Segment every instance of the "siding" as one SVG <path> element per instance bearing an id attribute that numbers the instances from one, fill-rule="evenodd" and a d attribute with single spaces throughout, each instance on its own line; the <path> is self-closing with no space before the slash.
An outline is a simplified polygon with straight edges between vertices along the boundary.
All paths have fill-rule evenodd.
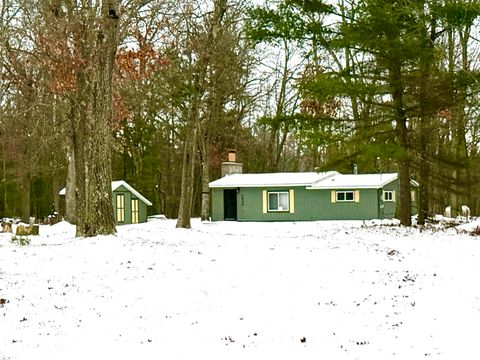
<path id="1" fill-rule="evenodd" d="M 222 188 L 212 188 L 211 191 L 211 197 L 212 195 L 211 202 L 212 212 L 211 216 L 213 221 L 219 221 L 224 220 L 224 214 L 223 193 L 224 189 Z M 238 201 L 237 203 L 237 210 L 238 208 Z"/>
<path id="2" fill-rule="evenodd" d="M 378 218 L 378 203 L 377 190 L 369 189 L 364 189 L 360 190 L 360 201 L 357 203 L 331 203 L 330 194 L 330 190 L 308 190 L 303 187 L 281 188 L 269 187 L 267 188 L 241 188 L 237 196 L 237 213 L 239 221 L 291 221 L 314 220 L 343 220 L 366 219 Z M 263 212 L 263 190 L 270 191 L 283 191 L 294 190 L 294 212 Z M 223 220 L 223 189 L 213 189 L 212 194 L 212 220 Z"/>
<path id="3" fill-rule="evenodd" d="M 379 194 L 381 210 L 383 216 L 380 218 L 385 218 L 387 219 L 395 217 L 396 213 L 397 205 L 399 205 L 399 195 L 398 180 L 396 180 L 386 185 L 385 185 L 383 189 L 379 189 Z M 395 191 L 395 202 L 389 201 L 383 201 L 383 191 Z M 382 207 L 383 204 L 383 209 Z"/>
<path id="4" fill-rule="evenodd" d="M 272 187 L 250 188 L 241 188 L 237 195 L 237 221 L 281 221 L 326 220 L 364 220 L 395 217 L 399 196 L 397 179 L 387 185 L 382 189 L 342 189 L 341 191 L 347 190 L 358 191 L 359 197 L 359 202 L 332 202 L 331 189 L 308 190 L 304 187 Z M 294 191 L 294 212 L 270 212 L 264 213 L 263 203 L 264 191 L 290 191 Z M 212 221 L 224 220 L 223 195 L 224 188 L 212 188 Z M 383 202 L 383 190 L 390 191 L 395 191 L 395 202 Z"/>

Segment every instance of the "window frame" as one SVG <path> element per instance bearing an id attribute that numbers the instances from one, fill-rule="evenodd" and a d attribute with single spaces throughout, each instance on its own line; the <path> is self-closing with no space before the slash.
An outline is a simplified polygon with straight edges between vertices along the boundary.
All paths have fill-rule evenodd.
<path id="1" fill-rule="evenodd" d="M 338 190 L 335 192 L 335 196 L 336 202 L 341 202 L 339 203 L 346 202 L 355 202 L 355 191 L 351 190 Z M 339 194 L 344 194 L 344 199 L 339 199 Z M 351 194 L 351 199 L 347 199 L 347 194 Z"/>
<path id="2" fill-rule="evenodd" d="M 124 223 L 125 221 L 125 194 L 116 194 L 116 219 L 117 223 Z"/>
<path id="3" fill-rule="evenodd" d="M 285 212 L 290 212 L 290 192 L 287 190 L 283 191 L 267 191 L 267 210 L 270 214 L 270 212 L 274 213 Z M 283 194 L 286 196 L 287 205 L 287 209 L 279 209 L 280 201 L 280 195 Z M 270 195 L 277 195 L 277 209 L 272 209 L 270 205 Z"/>
<path id="4" fill-rule="evenodd" d="M 138 224 L 139 222 L 139 199 L 135 198 L 132 198 L 131 201 L 131 211 L 132 221 L 131 219 L 132 224 Z"/>
<path id="5" fill-rule="evenodd" d="M 394 202 L 394 191 L 392 190 L 384 190 L 383 195 L 383 201 L 386 202 Z"/>

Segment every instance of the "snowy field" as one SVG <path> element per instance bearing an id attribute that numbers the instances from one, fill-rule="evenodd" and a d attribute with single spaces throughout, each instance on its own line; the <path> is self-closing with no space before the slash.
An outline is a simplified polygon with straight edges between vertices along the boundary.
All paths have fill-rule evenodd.
<path id="1" fill-rule="evenodd" d="M 11 234 L 0 234 L 0 359 L 115 359 L 398 359 L 480 359 L 480 237 L 471 236 L 459 227 L 436 231 L 385 225 L 378 222 L 210 223 L 194 221 L 192 230 L 176 229 L 174 220 L 156 220 L 143 224 L 118 227 L 118 236 L 75 239 L 73 227 L 65 222 L 40 228 L 40 236 L 32 236 L 30 246 L 11 244 Z M 475 228 L 476 223 L 464 225 L 465 230 Z"/>

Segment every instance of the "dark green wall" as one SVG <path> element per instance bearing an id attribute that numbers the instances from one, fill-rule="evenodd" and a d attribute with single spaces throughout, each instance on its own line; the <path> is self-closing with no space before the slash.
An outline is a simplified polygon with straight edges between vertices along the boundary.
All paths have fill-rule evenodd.
<path id="1" fill-rule="evenodd" d="M 126 224 L 131 224 L 132 220 L 131 205 L 131 199 L 137 199 L 129 190 L 122 186 L 120 186 L 113 192 L 112 197 L 112 203 L 114 211 L 114 216 L 116 220 L 116 213 L 117 209 L 116 204 L 116 195 L 121 194 L 125 196 L 125 222 L 117 222 L 117 225 Z M 139 209 L 139 215 L 138 217 L 139 223 L 146 222 L 147 220 L 147 206 L 142 200 L 138 199 Z"/>
<path id="2" fill-rule="evenodd" d="M 399 201 L 397 180 L 385 186 L 384 190 L 395 191 L 395 202 L 382 202 L 382 189 L 347 189 L 359 191 L 359 202 L 331 202 L 331 190 L 309 190 L 304 187 L 289 187 L 241 188 L 237 195 L 237 211 L 238 221 L 291 221 L 314 220 L 362 220 L 384 218 L 391 218 L 395 216 L 396 205 Z M 282 212 L 263 213 L 263 190 L 272 191 L 283 191 L 294 190 L 294 213 Z M 223 189 L 213 188 L 212 193 L 212 221 L 224 220 L 223 199 Z"/>

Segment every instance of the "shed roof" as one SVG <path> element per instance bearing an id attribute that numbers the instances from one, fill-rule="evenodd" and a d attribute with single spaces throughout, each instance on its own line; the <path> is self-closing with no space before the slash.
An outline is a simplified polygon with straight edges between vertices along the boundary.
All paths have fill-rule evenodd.
<path id="1" fill-rule="evenodd" d="M 146 205 L 151 206 L 152 204 L 150 201 L 143 196 L 131 186 L 126 182 L 123 180 L 119 180 L 117 181 L 112 181 L 112 191 L 114 191 L 120 187 L 120 186 L 124 186 L 126 188 L 133 194 L 138 198 L 143 201 Z"/>
<path id="2" fill-rule="evenodd" d="M 375 189 L 381 188 L 387 184 L 397 179 L 398 175 L 397 173 L 386 173 L 382 174 L 340 174 L 324 179 L 322 179 L 309 186 L 308 189 L 342 189 L 377 188 Z"/>
<path id="3" fill-rule="evenodd" d="M 133 194 L 139 199 L 147 205 L 150 206 L 153 204 L 147 199 L 143 196 L 136 190 L 133 187 L 123 180 L 119 180 L 117 181 L 112 181 L 111 186 L 112 191 L 114 191 L 120 187 L 121 186 L 123 186 Z M 66 188 L 64 188 L 59 191 L 59 195 L 66 195 Z"/>
<path id="4" fill-rule="evenodd" d="M 315 172 L 266 173 L 250 174 L 236 174 L 228 175 L 209 183 L 209 188 L 223 188 L 246 187 L 256 187 L 269 186 L 273 187 L 292 186 L 309 186 L 316 182 L 329 177 L 339 174 L 338 172 L 333 171 L 319 173 Z"/>

